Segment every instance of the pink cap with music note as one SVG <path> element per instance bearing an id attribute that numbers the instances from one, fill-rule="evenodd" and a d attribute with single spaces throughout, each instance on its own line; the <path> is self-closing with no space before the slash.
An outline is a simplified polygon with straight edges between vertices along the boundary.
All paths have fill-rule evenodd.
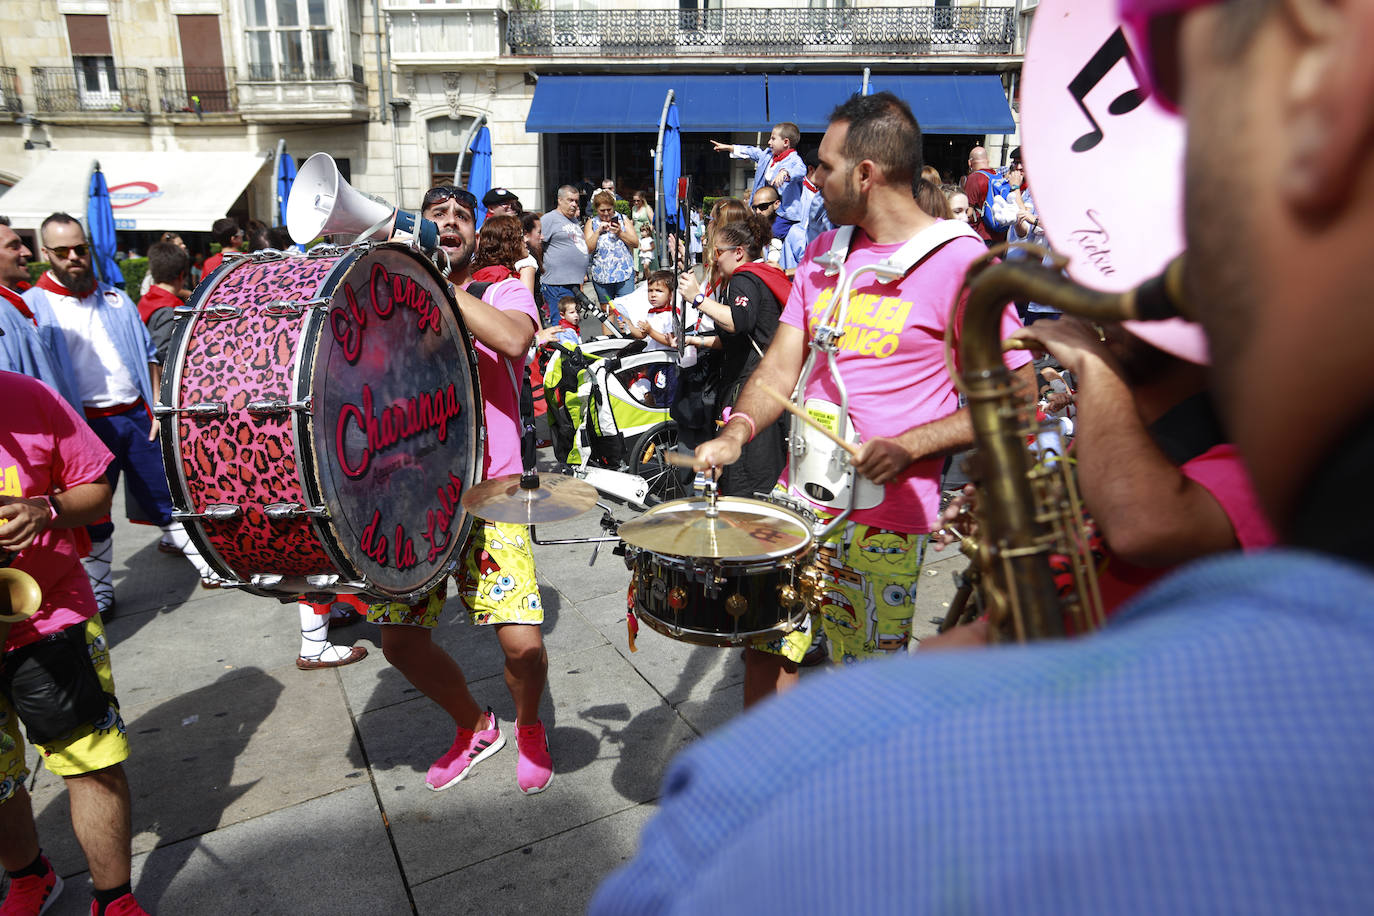
<path id="1" fill-rule="evenodd" d="M 1054 251 L 1068 258 L 1069 276 L 1092 289 L 1121 293 L 1158 274 L 1184 247 L 1182 211 L 1184 128 L 1181 119 L 1162 108 L 1142 76 L 1143 70 L 1112 4 L 1094 0 L 1041 0 L 1032 28 L 1024 64 L 1021 103 L 1022 150 L 1038 213 Z M 1195 324 L 1170 322 L 1132 332 L 1170 353 L 1198 362 L 1206 362 L 1205 338 Z M 1161 7 L 1171 0 L 1139 0 Z"/>

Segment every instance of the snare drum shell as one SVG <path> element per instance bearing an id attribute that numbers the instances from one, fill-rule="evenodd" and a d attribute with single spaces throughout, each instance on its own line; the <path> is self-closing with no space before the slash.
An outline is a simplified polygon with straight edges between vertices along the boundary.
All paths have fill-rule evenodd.
<path id="1" fill-rule="evenodd" d="M 449 538 L 443 549 L 403 569 L 388 556 L 379 567 L 365 551 L 357 531 L 365 525 L 348 516 L 330 467 L 337 463 L 322 445 L 329 421 L 324 390 L 337 375 L 339 384 L 356 384 L 329 368 L 339 346 L 329 324 L 343 286 L 357 283 L 356 271 L 383 263 L 421 278 L 438 299 L 454 353 L 449 354 L 464 410 L 450 440 L 454 455 L 443 454 L 464 492 L 479 476 L 483 436 L 475 354 L 436 271 L 403 245 L 368 246 L 348 249 L 321 247 L 308 254 L 235 259 L 216 271 L 181 310 L 164 375 L 159 408 L 173 412 L 164 422 L 163 457 L 173 498 L 193 542 L 217 574 L 244 589 L 284 600 L 304 592 L 359 592 L 383 600 L 414 599 L 436 585 L 451 569 L 473 519 L 460 508 L 445 507 Z M 224 403 L 224 416 L 206 417 L 184 411 L 210 403 Z M 304 512 L 293 518 L 269 518 L 268 506 L 298 506 Z M 249 412 L 249 406 L 268 401 L 286 402 L 286 410 Z M 214 507 L 238 507 L 234 517 L 215 519 Z M 427 516 L 421 511 L 406 523 L 422 529 Z M 388 524 L 384 538 L 396 537 L 398 530 Z"/>
<path id="2" fill-rule="evenodd" d="M 800 593 L 799 573 L 814 559 L 814 549 L 781 561 L 738 563 L 674 557 L 642 551 L 633 559 L 633 591 L 635 612 L 649 627 L 671 638 L 692 644 L 718 647 L 742 645 L 763 638 L 775 638 L 793 631 L 805 620 L 807 609 L 800 603 L 784 607 L 779 590 L 787 586 Z M 744 613 L 734 617 L 727 609 L 729 599 L 744 600 Z"/>

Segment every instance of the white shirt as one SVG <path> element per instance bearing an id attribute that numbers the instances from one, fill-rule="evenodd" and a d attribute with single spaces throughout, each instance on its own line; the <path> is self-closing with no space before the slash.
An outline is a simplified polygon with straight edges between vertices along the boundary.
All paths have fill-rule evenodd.
<path id="1" fill-rule="evenodd" d="M 98 312 L 102 294 L 99 288 L 81 299 L 45 290 L 69 352 L 78 393 L 84 406 L 102 408 L 135 403 L 141 396 L 137 383 L 128 367 L 124 365 L 113 340 L 107 334 Z M 128 307 L 124 298 L 112 293 L 105 297 L 104 306 L 114 308 Z"/>

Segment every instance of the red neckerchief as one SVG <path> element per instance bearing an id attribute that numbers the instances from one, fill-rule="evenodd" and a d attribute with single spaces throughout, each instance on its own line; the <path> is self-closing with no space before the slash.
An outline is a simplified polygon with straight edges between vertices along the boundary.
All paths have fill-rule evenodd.
<path id="1" fill-rule="evenodd" d="M 803 183 L 806 189 L 814 193 L 819 190 L 811 183 L 809 179 L 803 179 Z"/>
<path id="2" fill-rule="evenodd" d="M 781 269 L 772 264 L 752 262 L 740 265 L 734 273 L 746 273 L 754 275 L 765 284 L 777 300 L 779 304 L 785 306 L 790 296 L 792 286 L 792 282 Z"/>
<path id="3" fill-rule="evenodd" d="M 52 272 L 48 271 L 43 274 L 39 279 L 37 283 L 38 287 L 56 294 L 73 298 L 81 298 L 76 296 L 56 279 Z"/>
<path id="4" fill-rule="evenodd" d="M 772 161 L 774 165 L 781 163 L 787 156 L 791 154 L 792 150 L 790 146 L 781 153 L 773 154 Z"/>
<path id="5" fill-rule="evenodd" d="M 473 282 L 478 282 L 495 283 L 513 276 L 513 272 L 507 267 L 500 265 L 489 265 L 478 270 L 473 273 L 471 278 Z"/>
<path id="6" fill-rule="evenodd" d="M 563 328 L 567 328 L 580 335 L 580 323 L 571 322 L 566 319 L 560 318 L 558 327 Z"/>
<path id="7" fill-rule="evenodd" d="M 649 314 L 657 314 L 667 312 L 672 310 L 672 304 L 661 306 L 651 306 L 648 310 Z"/>
<path id="8" fill-rule="evenodd" d="M 36 325 L 37 323 L 33 313 L 21 297 L 14 291 L 0 284 L 0 296 L 10 303 L 26 318 Z"/>
<path id="9" fill-rule="evenodd" d="M 162 308 L 179 306 L 183 303 L 178 296 L 154 284 L 149 289 L 147 293 L 138 301 L 137 306 L 141 318 L 146 325 L 154 313 Z"/>

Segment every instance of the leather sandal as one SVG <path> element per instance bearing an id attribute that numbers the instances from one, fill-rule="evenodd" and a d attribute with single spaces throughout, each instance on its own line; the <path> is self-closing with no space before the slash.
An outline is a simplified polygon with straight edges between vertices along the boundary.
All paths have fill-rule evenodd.
<path id="1" fill-rule="evenodd" d="M 367 656 L 368 650 L 361 646 L 352 646 L 348 655 L 335 661 L 326 661 L 319 658 L 310 659 L 298 656 L 296 663 L 297 668 L 301 670 L 310 670 L 339 667 L 345 666 L 361 660 Z"/>

